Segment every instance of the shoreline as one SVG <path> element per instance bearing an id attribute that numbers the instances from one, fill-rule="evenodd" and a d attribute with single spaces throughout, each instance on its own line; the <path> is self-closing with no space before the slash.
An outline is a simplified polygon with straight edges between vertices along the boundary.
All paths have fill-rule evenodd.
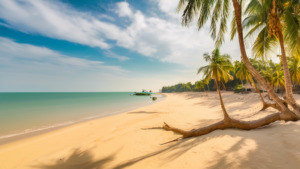
<path id="1" fill-rule="evenodd" d="M 31 131 L 26 132 L 22 132 L 10 134 L 2 136 L 0 136 L 0 146 L 13 142 L 28 138 L 36 136 L 50 132 L 64 128 L 70 126 L 78 124 L 83 123 L 90 121 L 108 117 L 117 115 L 132 111 L 133 110 L 143 107 L 151 105 L 162 101 L 166 99 L 167 96 L 161 93 L 158 94 L 163 96 L 161 100 L 158 100 L 141 105 L 133 108 L 129 108 L 114 112 L 110 113 L 112 114 L 107 114 L 99 115 L 96 117 L 88 117 L 84 119 L 75 121 L 73 122 L 66 122 L 61 125 L 51 126 L 47 127 L 47 126 L 35 129 Z"/>

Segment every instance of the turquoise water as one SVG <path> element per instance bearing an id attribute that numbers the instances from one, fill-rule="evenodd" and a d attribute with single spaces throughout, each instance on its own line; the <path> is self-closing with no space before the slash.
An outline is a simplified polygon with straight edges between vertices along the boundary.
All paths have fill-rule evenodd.
<path id="1" fill-rule="evenodd" d="M 22 134 L 70 124 L 91 119 L 99 118 L 124 112 L 143 106 L 151 104 L 163 99 L 163 95 L 151 95 L 159 97 L 157 101 L 153 102 L 149 96 L 131 96 L 132 92 L 97 92 L 93 93 L 0 93 L 0 139 L 14 136 Z"/>

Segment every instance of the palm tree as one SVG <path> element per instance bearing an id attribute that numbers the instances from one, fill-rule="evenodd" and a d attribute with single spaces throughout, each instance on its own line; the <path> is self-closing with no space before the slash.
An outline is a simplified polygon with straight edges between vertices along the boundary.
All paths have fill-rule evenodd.
<path id="1" fill-rule="evenodd" d="M 299 0 L 272 0 L 267 1 L 259 0 L 252 0 L 248 5 L 246 9 L 245 14 L 249 16 L 245 18 L 243 22 L 243 27 L 247 28 L 251 27 L 251 29 L 246 36 L 253 35 L 256 31 L 260 31 L 256 39 L 252 49 L 256 57 L 260 57 L 264 58 L 266 53 L 276 47 L 278 40 L 281 48 L 281 60 L 283 67 L 285 82 L 286 93 L 287 99 L 294 108 L 299 108 L 296 103 L 295 99 L 293 98 L 292 85 L 285 49 L 284 39 L 287 43 L 290 54 L 298 54 L 300 50 L 299 51 L 300 41 L 300 36 L 299 29 L 300 31 L 299 9 Z M 285 25 L 282 30 L 281 24 Z"/>
<path id="2" fill-rule="evenodd" d="M 247 6 L 244 12 L 245 17 L 242 23 L 243 29 L 249 30 L 245 37 L 246 40 L 250 37 L 255 37 L 255 39 L 254 43 L 252 47 L 252 52 L 255 57 L 263 60 L 267 59 L 272 56 L 270 56 L 271 52 L 274 52 L 274 48 L 278 46 L 278 42 L 275 36 L 270 36 L 269 31 L 268 23 L 269 13 L 268 6 L 265 5 L 265 1 L 259 0 L 251 0 L 249 4 Z M 231 32 L 231 39 L 232 41 L 237 31 L 236 29 L 236 25 L 234 22 L 233 28 Z M 235 21 L 235 18 L 233 18 L 233 21 Z"/>
<path id="3" fill-rule="evenodd" d="M 272 0 L 272 9 L 270 14 L 269 15 L 269 20 L 268 22 L 269 26 L 269 30 L 270 34 L 275 36 L 279 39 L 281 50 L 281 59 L 283 67 L 284 76 L 285 82 L 286 96 L 288 101 L 289 101 L 293 108 L 297 108 L 299 109 L 295 100 L 293 97 L 292 85 L 290 77 L 285 50 L 284 45 L 284 43 L 282 29 L 278 14 L 278 9 L 276 9 L 276 0 Z M 298 28 L 297 31 L 299 30 Z"/>
<path id="4" fill-rule="evenodd" d="M 235 71 L 236 75 L 236 77 L 242 81 L 245 80 L 248 82 L 249 82 L 254 86 L 256 90 L 259 94 L 261 98 L 263 105 L 263 109 L 266 109 L 268 107 L 263 98 L 260 91 L 255 84 L 254 80 L 253 79 L 252 75 L 249 70 L 246 66 L 244 62 L 240 62 L 237 66 L 236 71 L 235 69 L 236 73 Z"/>
<path id="5" fill-rule="evenodd" d="M 242 26 L 241 19 L 241 6 L 238 1 L 239 0 L 232 0 L 234 8 L 236 25 L 237 30 L 239 39 L 240 48 L 242 56 L 242 58 L 248 68 L 257 81 L 265 88 L 269 95 L 276 103 L 277 104 L 280 111 L 295 119 L 300 119 L 300 107 L 295 104 L 291 104 L 294 109 L 294 111 L 293 112 L 284 105 L 282 100 L 276 95 L 272 88 L 263 78 L 254 68 L 249 61 L 248 57 L 247 57 L 244 43 Z M 291 80 L 287 79 L 285 79 L 286 83 Z M 282 56 L 282 60 L 286 60 L 286 58 Z M 277 23 L 276 25 L 280 24 L 279 22 L 275 22 Z M 283 51 L 284 55 L 285 57 L 285 51 L 284 53 Z M 273 24 L 269 24 L 269 26 L 271 25 Z M 275 5 L 272 6 L 275 7 Z M 274 12 L 274 11 L 275 10 L 271 11 Z"/>
<path id="6" fill-rule="evenodd" d="M 232 80 L 233 78 L 229 73 L 234 70 L 234 68 L 231 62 L 231 60 L 230 56 L 226 54 L 220 56 L 220 52 L 218 48 L 217 48 L 212 52 L 211 56 L 207 53 L 204 54 L 204 60 L 210 64 L 207 65 L 199 68 L 197 73 L 203 73 L 203 77 L 204 76 L 206 81 L 208 81 L 211 79 L 213 79 L 216 85 L 220 100 L 222 110 L 224 115 L 224 119 L 225 121 L 230 119 L 228 114 L 226 111 L 222 98 L 220 90 L 220 87 L 219 87 L 222 82 L 221 81 L 227 82 L 228 80 Z"/>
<path id="7" fill-rule="evenodd" d="M 266 82 L 270 84 L 271 85 L 272 78 L 273 70 L 271 67 L 267 66 L 266 65 L 265 69 L 261 70 L 260 73 Z"/>
<path id="8" fill-rule="evenodd" d="M 207 84 L 205 79 L 203 79 L 201 80 L 196 82 L 195 84 L 195 88 L 198 89 L 204 89 L 205 94 L 207 95 L 205 88 L 205 84 Z"/>
<path id="9" fill-rule="evenodd" d="M 274 89 L 281 89 L 285 87 L 285 83 L 284 74 L 282 70 L 278 70 L 278 68 L 272 75 L 271 81 L 271 85 L 272 85 Z"/>
<path id="10" fill-rule="evenodd" d="M 288 59 L 288 61 L 289 69 L 291 78 L 293 85 L 293 86 L 297 86 L 297 84 L 300 84 L 300 57 L 296 57 L 294 56 Z"/>
<path id="11" fill-rule="evenodd" d="M 182 84 L 182 85 L 178 91 L 181 92 L 187 92 L 192 91 L 192 90 L 189 83 L 185 84 Z"/>

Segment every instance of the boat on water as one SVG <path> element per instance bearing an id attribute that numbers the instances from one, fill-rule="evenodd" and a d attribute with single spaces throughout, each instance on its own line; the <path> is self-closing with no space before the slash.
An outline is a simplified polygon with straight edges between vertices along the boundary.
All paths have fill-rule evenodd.
<path id="1" fill-rule="evenodd" d="M 151 96 L 151 94 L 153 94 L 151 90 L 149 92 L 146 90 L 142 90 L 142 92 L 134 92 L 133 96 L 134 95 L 141 96 Z"/>

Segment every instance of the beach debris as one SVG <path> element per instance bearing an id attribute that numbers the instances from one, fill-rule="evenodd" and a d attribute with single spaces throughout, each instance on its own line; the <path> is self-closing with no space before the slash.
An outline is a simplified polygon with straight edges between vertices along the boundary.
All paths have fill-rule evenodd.
<path id="1" fill-rule="evenodd" d="M 184 137 L 180 137 L 178 138 L 177 138 L 173 140 L 160 144 L 161 145 L 167 144 L 170 143 L 184 139 Z"/>
<path id="2" fill-rule="evenodd" d="M 142 130 L 155 129 L 165 129 L 162 127 L 153 127 L 149 128 L 141 128 Z"/>

